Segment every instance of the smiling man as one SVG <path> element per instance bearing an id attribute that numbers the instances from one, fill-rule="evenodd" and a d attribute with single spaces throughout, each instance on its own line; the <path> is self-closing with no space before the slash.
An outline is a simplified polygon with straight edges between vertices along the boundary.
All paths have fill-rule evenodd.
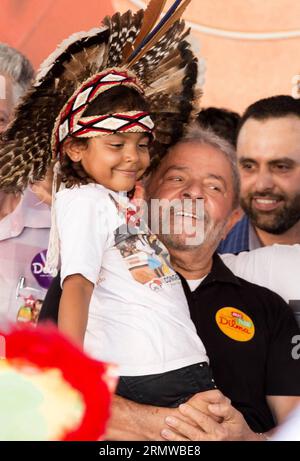
<path id="1" fill-rule="evenodd" d="M 180 276 L 188 302 L 190 313 L 198 334 L 206 347 L 217 386 L 232 402 L 234 409 L 227 403 L 226 411 L 230 411 L 230 417 L 225 413 L 216 415 L 226 417 L 221 426 L 216 421 L 218 431 L 224 429 L 223 439 L 237 440 L 262 440 L 261 432 L 267 432 L 283 420 L 294 405 L 300 401 L 300 364 L 292 356 L 292 339 L 299 331 L 292 312 L 280 297 L 266 289 L 235 276 L 223 263 L 215 251 L 219 243 L 238 217 L 239 179 L 235 154 L 231 146 L 210 132 L 193 127 L 182 140 L 172 147 L 146 183 L 146 196 L 149 203 L 154 200 L 165 201 L 165 208 L 176 200 L 183 202 L 188 199 L 194 205 L 186 210 L 183 206 L 181 211 L 169 210 L 170 220 L 164 208 L 158 215 L 160 222 L 167 217 L 169 228 L 167 233 L 160 229 L 158 233 L 160 239 L 168 248 L 172 265 Z M 156 440 L 162 436 L 169 438 L 168 432 L 161 432 L 166 416 L 180 416 L 178 409 L 167 409 L 138 404 L 116 396 L 114 400 L 111 423 L 107 437 L 112 440 Z M 60 292 L 60 281 L 57 277 L 47 294 L 41 318 L 57 317 Z M 220 392 L 215 390 L 193 396 L 189 403 L 207 410 L 207 403 L 221 403 L 225 400 Z M 196 212 L 196 204 L 199 200 L 204 203 L 204 237 L 201 243 L 187 243 L 198 221 L 202 227 L 202 216 Z M 201 440 L 215 440 L 215 435 L 207 428 Z M 182 233 L 176 232 L 177 223 L 182 227 Z M 178 348 L 183 346 L 178 338 Z"/>
<path id="2" fill-rule="evenodd" d="M 241 119 L 237 145 L 237 150 L 241 179 L 241 205 L 245 213 L 244 217 L 232 230 L 226 239 L 219 247 L 220 253 L 237 253 L 277 243 L 284 244 L 291 244 L 300 243 L 300 101 L 288 96 L 277 96 L 258 101 L 248 108 Z"/>

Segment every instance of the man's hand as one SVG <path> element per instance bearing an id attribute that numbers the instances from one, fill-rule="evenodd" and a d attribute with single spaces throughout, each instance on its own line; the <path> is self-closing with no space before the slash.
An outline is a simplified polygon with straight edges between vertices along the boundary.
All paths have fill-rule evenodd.
<path id="1" fill-rule="evenodd" d="M 266 440 L 262 436 L 253 432 L 249 427 L 241 413 L 232 406 L 229 400 L 220 391 L 209 391 L 216 393 L 210 396 L 211 403 L 206 406 L 211 416 L 197 408 L 193 404 L 194 397 L 186 404 L 180 405 L 179 410 L 184 417 L 192 420 L 196 427 L 174 416 L 165 418 L 165 423 L 169 426 L 161 431 L 162 438 L 171 441 L 223 441 L 227 440 L 252 441 L 259 441 Z M 212 417 L 219 417 L 219 422 Z"/>
<path id="2" fill-rule="evenodd" d="M 208 390 L 210 391 L 200 392 L 192 396 L 188 401 L 189 404 L 196 409 L 201 411 L 205 415 L 209 416 L 218 422 L 221 422 L 222 418 L 211 413 L 208 408 L 209 404 L 216 403 L 222 403 L 231 402 L 218 390 Z"/>

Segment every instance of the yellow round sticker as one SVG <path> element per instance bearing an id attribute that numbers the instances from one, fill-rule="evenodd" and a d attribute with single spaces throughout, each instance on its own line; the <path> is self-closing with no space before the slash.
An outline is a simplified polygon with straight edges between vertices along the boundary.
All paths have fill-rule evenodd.
<path id="1" fill-rule="evenodd" d="M 238 341 L 242 341 L 242 342 L 251 340 L 255 332 L 255 328 L 252 319 L 240 310 L 234 307 L 223 307 L 217 311 L 216 316 L 216 322 L 221 331 L 226 335 L 232 339 Z"/>

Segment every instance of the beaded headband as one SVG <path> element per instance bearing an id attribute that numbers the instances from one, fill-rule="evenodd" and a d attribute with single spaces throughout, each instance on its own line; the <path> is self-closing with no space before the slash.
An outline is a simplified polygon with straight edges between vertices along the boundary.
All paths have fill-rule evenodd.
<path id="1" fill-rule="evenodd" d="M 152 133 L 154 125 L 149 113 L 145 111 L 132 111 L 90 116 L 86 117 L 82 116 L 89 105 L 101 94 L 114 86 L 126 86 L 134 89 L 141 94 L 145 93 L 136 76 L 127 70 L 113 68 L 97 74 L 83 83 L 69 99 L 57 117 L 52 134 L 52 151 L 54 159 L 61 154 L 61 147 L 64 141 L 69 135 L 80 138 L 86 138 L 111 134 L 117 132 L 143 132 Z"/>

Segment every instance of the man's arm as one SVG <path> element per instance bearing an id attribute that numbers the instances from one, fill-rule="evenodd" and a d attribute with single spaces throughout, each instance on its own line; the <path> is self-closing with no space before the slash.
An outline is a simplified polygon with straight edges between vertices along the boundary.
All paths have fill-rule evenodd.
<path id="1" fill-rule="evenodd" d="M 300 396 L 267 396 L 267 400 L 269 408 L 270 408 L 276 423 L 276 424 L 280 424 L 285 421 L 289 413 L 300 404 Z"/>
<path id="2" fill-rule="evenodd" d="M 257 434 L 250 429 L 242 414 L 231 405 L 229 400 L 219 391 L 210 391 L 197 394 L 190 399 L 188 403 L 174 409 L 144 405 L 117 396 L 113 398 L 112 413 L 105 440 L 166 440 L 176 441 L 227 440 L 262 441 L 266 440 L 265 434 Z M 212 402 L 207 407 L 208 401 Z M 207 410 L 211 413 L 209 417 Z"/>
<path id="3" fill-rule="evenodd" d="M 111 415 L 106 434 L 106 440 L 123 441 L 150 441 L 163 440 L 160 434 L 160 431 L 164 424 L 165 417 L 169 415 L 180 416 L 178 409 L 173 409 L 140 404 L 115 395 L 113 399 Z"/>
<path id="4" fill-rule="evenodd" d="M 165 424 L 165 417 L 172 416 L 179 418 L 183 421 L 189 421 L 191 428 L 196 424 L 181 413 L 178 408 L 173 408 L 158 407 L 140 404 L 123 398 L 118 396 L 113 397 L 112 412 L 106 435 L 106 440 L 156 440 L 164 440 L 161 435 L 161 431 Z M 197 406 L 204 414 L 209 414 L 207 407 L 210 402 L 214 402 L 218 395 L 218 402 L 224 402 L 227 400 L 220 391 L 216 390 L 199 393 L 192 397 L 189 402 L 193 401 L 195 406 L 197 400 Z"/>

